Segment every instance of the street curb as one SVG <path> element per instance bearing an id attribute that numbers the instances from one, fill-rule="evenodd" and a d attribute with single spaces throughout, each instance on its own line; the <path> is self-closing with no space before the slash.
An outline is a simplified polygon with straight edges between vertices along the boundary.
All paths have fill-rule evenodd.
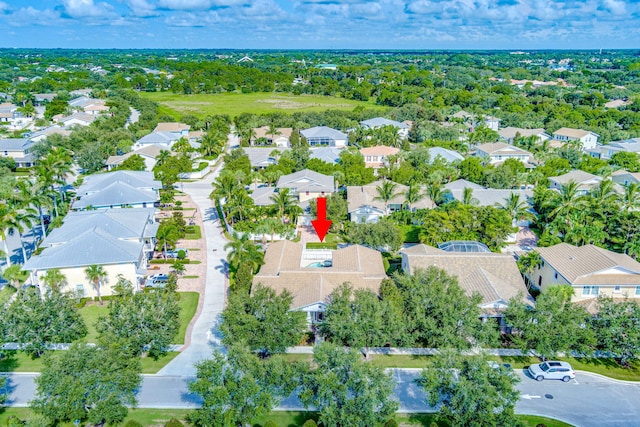
<path id="1" fill-rule="evenodd" d="M 621 380 L 613 378 L 600 374 L 588 371 L 576 370 L 574 370 L 578 373 L 599 378 L 610 382 L 617 383 L 632 385 L 636 385 L 640 386 L 640 381 Z"/>

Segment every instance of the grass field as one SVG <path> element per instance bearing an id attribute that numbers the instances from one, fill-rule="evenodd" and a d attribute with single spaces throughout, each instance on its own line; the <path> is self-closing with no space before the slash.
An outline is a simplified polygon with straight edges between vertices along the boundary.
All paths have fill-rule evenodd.
<path id="1" fill-rule="evenodd" d="M 12 351 L 5 351 L 5 357 L 0 360 L 0 372 L 41 372 L 43 365 L 43 358 L 34 359 L 22 352 Z M 163 367 L 179 354 L 179 352 L 169 352 L 164 356 L 157 360 L 147 357 L 141 357 L 142 374 L 152 374 L 156 373 Z"/>
<path id="2" fill-rule="evenodd" d="M 177 120 L 183 115 L 189 114 L 199 117 L 204 117 L 208 115 L 225 114 L 234 117 L 243 113 L 249 113 L 262 114 L 276 112 L 282 112 L 289 113 L 302 111 L 306 112 L 317 111 L 322 111 L 330 109 L 351 110 L 358 106 L 362 106 L 366 108 L 385 109 L 371 102 L 354 101 L 336 97 L 309 95 L 298 95 L 274 93 L 251 93 L 247 94 L 237 93 L 209 94 L 186 95 L 169 92 L 146 92 L 139 94 L 143 97 L 160 103 L 159 113 L 172 116 Z"/>
<path id="3" fill-rule="evenodd" d="M 131 409 L 125 421 L 134 420 L 146 427 L 161 427 L 173 417 L 181 421 L 187 426 L 186 417 L 189 411 L 176 409 Z M 297 412 L 273 411 L 268 415 L 259 419 L 252 427 L 262 427 L 269 420 L 275 422 L 278 427 L 299 427 L 308 419 L 317 419 L 317 414 L 308 412 Z M 431 426 L 436 418 L 434 414 L 397 414 L 396 419 L 400 426 Z M 544 423 L 547 427 L 570 427 L 571 425 L 560 421 L 544 417 L 527 415 L 522 415 L 518 417 L 524 422 L 526 427 L 534 427 L 540 423 Z M 32 416 L 32 411 L 27 408 L 7 408 L 5 412 L 0 412 L 0 425 L 4 426 L 9 416 L 14 416 L 26 421 Z M 71 427 L 74 423 L 62 423 L 58 427 Z M 448 427 L 446 423 L 438 423 L 439 427 Z"/>

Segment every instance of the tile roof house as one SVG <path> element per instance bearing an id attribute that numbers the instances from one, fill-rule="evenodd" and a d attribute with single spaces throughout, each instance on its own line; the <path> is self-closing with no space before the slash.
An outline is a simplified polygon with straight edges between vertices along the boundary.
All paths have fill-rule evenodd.
<path id="1" fill-rule="evenodd" d="M 614 182 L 620 185 L 627 186 L 633 183 L 640 184 L 640 173 L 632 173 L 625 170 L 619 170 L 612 173 L 611 177 Z"/>
<path id="2" fill-rule="evenodd" d="M 445 270 L 448 274 L 457 278 L 459 284 L 468 295 L 478 293 L 483 297 L 480 306 L 482 313 L 482 317 L 502 317 L 504 311 L 507 307 L 510 299 L 520 296 L 526 304 L 533 306 L 533 299 L 529 294 L 513 256 L 506 254 L 486 252 L 453 252 L 447 251 L 422 244 L 418 244 L 400 251 L 402 258 L 402 269 L 409 274 L 414 274 L 417 269 L 427 269 L 432 266 Z"/>
<path id="3" fill-rule="evenodd" d="M 258 187 L 252 191 L 249 195 L 252 199 L 255 206 L 271 206 L 275 203 L 270 199 L 275 193 L 276 187 Z"/>
<path id="4" fill-rule="evenodd" d="M 596 148 L 597 142 L 598 144 L 599 135 L 593 132 L 580 129 L 566 128 L 562 127 L 553 133 L 553 139 L 561 142 L 578 141 L 582 150 L 585 151 Z"/>
<path id="5" fill-rule="evenodd" d="M 55 118 L 55 121 L 61 125 L 68 128 L 74 126 L 88 126 L 95 121 L 96 117 L 93 115 L 83 112 L 76 112 L 68 116 L 64 116 Z"/>
<path id="6" fill-rule="evenodd" d="M 335 187 L 334 178 L 308 169 L 304 169 L 295 173 L 281 176 L 278 180 L 276 186 L 278 188 L 290 188 L 290 194 L 296 195 L 301 203 L 315 198 L 325 196 L 335 192 Z"/>
<path id="7" fill-rule="evenodd" d="M 335 129 L 324 126 L 318 126 L 300 131 L 301 135 L 306 139 L 310 146 L 322 145 L 336 147 L 345 147 L 347 144 L 347 135 Z"/>
<path id="8" fill-rule="evenodd" d="M 578 190 L 579 194 L 587 194 L 600 184 L 603 179 L 602 177 L 580 170 L 573 170 L 560 176 L 549 177 L 550 184 L 550 188 L 560 191 L 567 184 L 572 181 L 578 184 Z"/>
<path id="9" fill-rule="evenodd" d="M 551 138 L 546 132 L 543 128 L 530 129 L 526 129 L 514 127 L 506 127 L 498 130 L 498 134 L 502 140 L 510 144 L 512 144 L 517 136 L 524 137 L 530 137 L 534 136 L 537 137 L 539 142 L 547 140 Z"/>
<path id="10" fill-rule="evenodd" d="M 392 120 L 380 117 L 370 119 L 361 121 L 360 125 L 367 129 L 374 129 L 379 128 L 385 126 L 392 126 L 398 129 L 398 134 L 404 139 L 407 139 L 410 127 L 405 123 Z"/>
<path id="11" fill-rule="evenodd" d="M 315 158 L 323 161 L 330 164 L 338 164 L 340 161 L 340 154 L 343 150 L 342 148 L 332 147 L 314 147 L 310 149 L 311 153 L 310 158 Z"/>
<path id="12" fill-rule="evenodd" d="M 616 153 L 621 152 L 631 152 L 640 154 L 640 138 L 632 138 L 624 140 L 612 141 L 605 145 L 599 145 L 595 148 L 589 151 L 589 154 L 596 158 L 609 159 Z"/>
<path id="13" fill-rule="evenodd" d="M 380 252 L 356 244 L 339 250 L 313 250 L 305 249 L 304 244 L 285 240 L 269 244 L 264 258 L 265 262 L 253 279 L 253 285 L 261 284 L 271 288 L 280 293 L 286 288 L 293 296 L 292 310 L 306 311 L 309 324 L 321 321 L 328 297 L 336 288 L 346 282 L 350 283 L 354 289 L 366 289 L 378 293 L 381 282 L 387 277 Z"/>
<path id="14" fill-rule="evenodd" d="M 148 145 L 133 151 L 117 156 L 110 156 L 106 162 L 107 169 L 110 171 L 119 166 L 128 158 L 134 155 L 138 155 L 142 157 L 145 163 L 145 171 L 152 171 L 156 164 L 156 159 L 164 149 L 162 147 L 155 145 Z"/>
<path id="15" fill-rule="evenodd" d="M 8 139 L 0 139 L 0 157 L 8 157 L 13 158 L 16 163 L 17 167 L 32 167 L 35 161 L 31 152 L 35 142 L 29 139 L 23 138 L 10 138 Z"/>
<path id="16" fill-rule="evenodd" d="M 27 117 L 22 113 L 18 110 L 18 106 L 14 104 L 10 103 L 0 103 L 0 123 L 4 122 L 9 123 L 9 129 L 17 129 L 22 127 L 26 125 L 33 120 L 31 118 Z"/>
<path id="17" fill-rule="evenodd" d="M 87 176 L 82 184 L 76 191 L 76 198 L 71 205 L 73 210 L 116 208 L 133 207 L 153 207 L 159 200 L 159 191 L 162 187 L 161 182 L 154 179 L 153 172 L 127 171 L 123 170 Z"/>
<path id="18" fill-rule="evenodd" d="M 377 200 L 378 194 L 377 187 L 381 185 L 383 181 L 378 181 L 373 183 L 361 186 L 351 186 L 347 187 L 347 199 L 348 211 L 351 221 L 357 223 L 375 223 L 392 212 L 402 210 L 406 202 L 405 194 L 409 187 L 398 184 L 395 190 L 395 196 L 391 199 L 386 207 L 383 201 Z M 427 196 L 413 205 L 411 209 L 432 209 L 435 205 Z"/>
<path id="19" fill-rule="evenodd" d="M 472 188 L 472 204 L 479 206 L 498 206 L 505 207 L 508 198 L 514 194 L 519 196 L 521 201 L 529 202 L 533 196 L 533 189 L 497 189 L 487 188 L 465 180 L 457 180 L 445 185 L 443 189 L 448 190 L 444 196 L 450 200 L 454 199 L 461 202 L 464 200 L 464 188 Z"/>
<path id="20" fill-rule="evenodd" d="M 599 295 L 618 297 L 640 298 L 640 263 L 627 255 L 614 252 L 592 245 L 587 245 L 578 247 L 565 243 L 561 243 L 550 247 L 540 247 L 535 250 L 540 254 L 541 262 L 531 273 L 527 274 L 527 279 L 530 284 L 543 291 L 549 286 L 555 284 L 570 284 L 574 289 L 573 301 L 578 301 L 595 298 Z"/>
<path id="21" fill-rule="evenodd" d="M 65 128 L 58 125 L 53 125 L 41 130 L 32 133 L 29 138 L 30 139 L 35 142 L 38 142 L 43 140 L 54 134 L 57 134 L 65 137 L 71 135 L 71 130 Z"/>
<path id="22" fill-rule="evenodd" d="M 381 146 L 375 146 L 363 148 L 359 150 L 363 157 L 364 157 L 365 167 L 374 169 L 374 172 L 376 175 L 378 170 L 387 166 L 388 166 L 388 157 L 393 155 L 397 155 L 400 151 L 398 148 L 380 145 Z"/>
<path id="23" fill-rule="evenodd" d="M 488 159 L 490 164 L 497 164 L 503 162 L 508 159 L 515 159 L 520 161 L 525 165 L 533 162 L 533 154 L 525 150 L 515 146 L 500 142 L 495 143 L 488 143 L 477 146 L 475 155 L 479 157 Z"/>
<path id="24" fill-rule="evenodd" d="M 249 158 L 251 166 L 254 170 L 264 169 L 271 165 L 277 164 L 277 158 L 274 154 L 274 150 L 281 154 L 288 150 L 282 147 L 244 147 L 242 149 Z"/>
<path id="25" fill-rule="evenodd" d="M 278 128 L 274 130 L 276 131 L 272 136 L 269 126 L 264 126 L 253 129 L 255 136 L 251 138 L 251 145 L 255 145 L 256 141 L 261 138 L 264 138 L 269 145 L 274 145 L 277 147 L 289 147 L 290 143 L 290 138 L 293 132 L 293 128 Z"/>
<path id="26" fill-rule="evenodd" d="M 167 132 L 153 132 L 142 137 L 135 142 L 132 148 L 137 149 L 150 145 L 157 145 L 164 148 L 168 150 L 182 137 L 179 133 Z"/>
<path id="27" fill-rule="evenodd" d="M 464 160 L 464 156 L 456 151 L 448 149 L 441 147 L 432 147 L 428 149 L 431 164 L 438 158 L 442 158 L 441 159 L 448 163 L 452 163 L 456 161 L 460 161 Z"/>
<path id="28" fill-rule="evenodd" d="M 153 131 L 154 132 L 161 132 L 176 133 L 180 136 L 188 136 L 190 129 L 190 125 L 178 122 L 159 122 Z"/>
<path id="29" fill-rule="evenodd" d="M 97 291 L 87 277 L 85 270 L 92 265 L 101 265 L 107 274 L 106 282 L 101 286 L 100 293 L 105 296 L 113 293 L 111 287 L 117 282 L 119 274 L 131 281 L 138 290 L 146 273 L 146 264 L 153 251 L 158 224 L 154 221 L 155 209 L 114 209 L 97 211 L 72 212 L 67 215 L 62 226 L 52 231 L 42 244 L 43 250 L 41 254 L 33 255 L 22 268 L 31 272 L 34 283 L 43 283 L 43 277 L 49 269 L 58 269 L 66 277 L 65 290 L 76 292 L 80 297 L 92 297 L 97 295 Z"/>

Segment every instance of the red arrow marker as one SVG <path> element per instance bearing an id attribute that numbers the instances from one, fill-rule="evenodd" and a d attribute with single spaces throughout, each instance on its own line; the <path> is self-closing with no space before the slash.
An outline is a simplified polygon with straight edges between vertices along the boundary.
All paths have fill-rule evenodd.
<path id="1" fill-rule="evenodd" d="M 326 219 L 326 198 L 317 198 L 317 219 L 311 221 L 312 224 L 321 242 L 323 241 L 333 221 Z"/>

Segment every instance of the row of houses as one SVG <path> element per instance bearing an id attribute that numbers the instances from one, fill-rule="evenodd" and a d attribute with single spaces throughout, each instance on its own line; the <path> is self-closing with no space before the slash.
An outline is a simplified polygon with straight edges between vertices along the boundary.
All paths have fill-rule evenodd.
<path id="1" fill-rule="evenodd" d="M 87 176 L 77 191 L 70 213 L 66 216 L 61 227 L 52 230 L 40 245 L 41 253 L 33 256 L 24 264 L 23 269 L 31 273 L 31 284 L 42 286 L 46 283 L 44 278 L 49 270 L 57 269 L 67 278 L 62 290 L 74 292 L 79 297 L 90 297 L 112 295 L 112 287 L 120 276 L 132 282 L 140 290 L 147 273 L 147 263 L 153 254 L 158 226 L 155 206 L 159 201 L 158 191 L 162 184 L 155 180 L 151 172 L 117 171 L 108 173 Z M 101 265 L 106 275 L 99 290 L 87 276 L 86 269 L 91 265 Z"/>

